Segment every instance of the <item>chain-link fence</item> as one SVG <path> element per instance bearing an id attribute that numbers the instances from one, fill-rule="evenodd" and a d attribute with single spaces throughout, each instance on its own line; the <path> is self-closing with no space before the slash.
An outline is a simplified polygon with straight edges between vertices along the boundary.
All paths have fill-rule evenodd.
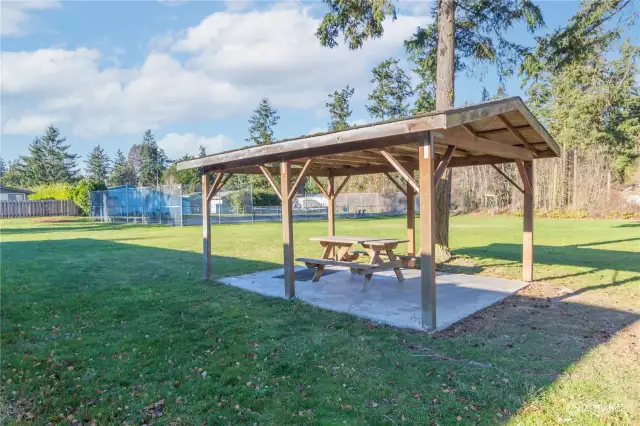
<path id="1" fill-rule="evenodd" d="M 97 221 L 125 223 L 164 224 L 177 226 L 202 225 L 202 194 L 200 185 L 166 185 L 157 187 L 145 187 L 121 186 L 91 193 L 91 219 Z M 281 221 L 282 206 L 254 206 L 252 188 L 232 191 L 221 191 L 210 201 L 211 223 L 240 223 L 266 221 Z M 401 192 L 395 193 L 347 193 L 338 195 L 335 205 L 335 217 L 361 217 L 387 215 L 401 215 L 406 213 L 406 197 Z M 298 194 L 293 203 L 293 220 L 318 220 L 327 218 L 327 199 L 321 194 Z M 419 205 L 416 199 L 416 212 Z"/>

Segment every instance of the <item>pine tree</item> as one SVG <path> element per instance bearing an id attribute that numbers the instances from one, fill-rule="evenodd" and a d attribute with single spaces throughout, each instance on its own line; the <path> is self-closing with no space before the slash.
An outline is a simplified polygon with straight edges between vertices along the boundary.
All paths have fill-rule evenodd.
<path id="1" fill-rule="evenodd" d="M 485 102 L 490 100 L 491 98 L 491 96 L 489 92 L 486 87 L 483 86 L 481 94 L 481 102 Z"/>
<path id="2" fill-rule="evenodd" d="M 549 72 L 558 73 L 564 68 L 575 63 L 583 63 L 591 58 L 594 53 L 615 49 L 615 45 L 621 38 L 624 31 L 632 32 L 631 28 L 637 24 L 639 15 L 634 9 L 634 0 L 592 0 L 583 3 L 580 10 L 572 17 L 567 25 L 556 30 L 547 36 L 537 39 L 537 46 L 535 50 L 529 51 L 521 65 L 520 72 L 526 78 L 525 83 L 535 80 Z"/>
<path id="3" fill-rule="evenodd" d="M 68 152 L 70 146 L 64 144 L 67 138 L 61 138 L 59 130 L 53 126 L 49 126 L 46 130 L 44 135 L 35 138 L 29 146 L 29 156 L 21 157 L 18 161 L 17 167 L 23 175 L 23 185 L 31 187 L 44 184 L 61 183 L 73 183 L 77 178 L 78 169 L 76 167 L 76 160 L 78 156 Z"/>
<path id="4" fill-rule="evenodd" d="M 347 85 L 346 87 L 339 91 L 337 90 L 330 94 L 329 97 L 330 101 L 326 103 L 326 106 L 329 110 L 331 120 L 329 124 L 329 131 L 335 131 L 347 129 L 349 127 L 348 120 L 352 113 L 352 111 L 349 104 L 350 100 L 354 93 L 354 89 Z"/>
<path id="5" fill-rule="evenodd" d="M 432 22 L 423 27 L 419 27 L 411 38 L 405 41 L 405 48 L 416 67 L 416 71 L 424 84 L 418 87 L 419 102 L 414 108 L 414 112 L 431 109 L 430 93 L 435 92 L 435 109 L 442 110 L 454 106 L 454 74 L 464 70 L 472 71 L 478 62 L 490 63 L 496 67 L 499 77 L 512 75 L 519 62 L 528 49 L 507 38 L 507 31 L 519 22 L 525 23 L 528 31 L 533 32 L 544 24 L 539 7 L 530 0 L 439 0 L 432 10 Z M 383 23 L 387 18 L 396 19 L 396 9 L 392 0 L 357 1 L 333 0 L 324 0 L 329 9 L 315 33 L 324 47 L 336 47 L 338 38 L 341 34 L 351 50 L 359 49 L 365 40 L 382 37 L 384 30 Z M 440 254 L 449 258 L 448 227 L 450 203 L 450 179 L 445 178 L 440 180 L 436 195 L 437 212 L 436 217 L 437 224 L 436 241 Z M 443 185 L 448 187 L 441 191 Z"/>
<path id="6" fill-rule="evenodd" d="M 134 170 L 125 157 L 122 151 L 118 150 L 115 157 L 112 171 L 109 177 L 109 184 L 112 186 L 131 185 L 135 185 L 137 179 Z"/>
<path id="7" fill-rule="evenodd" d="M 4 176 L 7 171 L 7 166 L 4 160 L 5 159 L 0 158 L 0 178 L 2 178 Z"/>
<path id="8" fill-rule="evenodd" d="M 492 98 L 497 100 L 499 99 L 502 99 L 506 97 L 507 97 L 506 87 L 504 84 L 500 84 L 498 88 L 497 87 L 496 95 Z"/>
<path id="9" fill-rule="evenodd" d="M 3 175 L 0 179 L 0 183 L 5 186 L 14 187 L 23 187 L 27 186 L 25 180 L 23 167 L 22 169 L 17 161 L 13 162 L 9 161 L 6 170 Z"/>
<path id="10" fill-rule="evenodd" d="M 200 145 L 199 148 L 198 158 L 199 157 L 203 157 L 207 155 L 206 149 L 204 145 Z"/>
<path id="11" fill-rule="evenodd" d="M 137 185 L 140 180 L 140 172 L 141 158 L 142 144 L 134 144 L 129 150 L 128 154 L 127 159 L 129 165 L 133 171 L 135 177 L 135 181 L 129 183 L 133 185 Z"/>
<path id="12" fill-rule="evenodd" d="M 177 170 L 177 163 L 194 159 L 193 155 L 186 154 L 179 158 L 164 171 L 162 178 L 163 184 L 174 185 L 193 185 L 201 183 L 201 176 L 199 170 L 196 168 L 192 168 L 184 170 Z"/>
<path id="13" fill-rule="evenodd" d="M 157 144 L 154 136 L 150 129 L 144 133 L 140 153 L 140 179 L 139 184 L 142 186 L 155 186 L 159 184 L 163 173 L 166 167 L 167 158 L 164 152 Z"/>
<path id="14" fill-rule="evenodd" d="M 92 151 L 86 161 L 86 175 L 91 181 L 99 183 L 106 183 L 107 178 L 110 170 L 110 160 L 108 156 L 98 144 Z"/>
<path id="15" fill-rule="evenodd" d="M 372 117 L 380 119 L 393 119 L 403 117 L 409 115 L 409 111 L 408 98 L 412 96 L 413 92 L 411 88 L 410 79 L 399 65 L 399 59 L 390 58 L 375 66 L 372 70 L 373 76 L 371 82 L 375 84 L 373 91 L 368 95 L 368 99 L 372 102 L 366 107 Z"/>
<path id="16" fill-rule="evenodd" d="M 280 118 L 277 114 L 277 110 L 272 107 L 268 99 L 264 98 L 260 102 L 258 106 L 249 120 L 249 137 L 244 141 L 259 145 L 272 143 L 273 139 L 273 129 L 277 124 Z"/>

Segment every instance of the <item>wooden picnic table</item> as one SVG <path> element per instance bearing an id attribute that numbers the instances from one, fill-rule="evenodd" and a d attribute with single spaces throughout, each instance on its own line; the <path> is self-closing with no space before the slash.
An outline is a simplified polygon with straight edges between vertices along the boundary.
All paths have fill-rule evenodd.
<path id="1" fill-rule="evenodd" d="M 323 248 L 323 252 L 320 259 L 302 258 L 296 260 L 303 261 L 309 267 L 317 267 L 316 272 L 313 278 L 314 282 L 319 280 L 322 275 L 325 266 L 331 265 L 349 267 L 352 273 L 357 273 L 365 277 L 364 287 L 372 277 L 373 272 L 393 269 L 399 282 L 404 279 L 400 267 L 405 266 L 402 259 L 398 258 L 394 252 L 398 245 L 410 241 L 406 239 L 394 239 L 375 237 L 337 236 L 312 237 L 310 241 L 318 241 Z M 361 253 L 370 257 L 369 264 L 355 263 Z M 354 244 L 360 244 L 365 251 L 350 251 Z M 384 261 L 381 256 L 386 256 L 389 261 Z"/>

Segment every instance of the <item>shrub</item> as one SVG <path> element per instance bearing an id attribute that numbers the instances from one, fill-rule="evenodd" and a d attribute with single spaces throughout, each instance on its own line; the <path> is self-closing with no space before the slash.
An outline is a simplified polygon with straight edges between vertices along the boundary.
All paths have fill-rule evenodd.
<path id="1" fill-rule="evenodd" d="M 93 182 L 87 179 L 83 179 L 74 187 L 73 192 L 72 199 L 74 202 L 80 209 L 83 215 L 88 216 L 90 212 L 90 192 L 95 191 L 107 190 L 106 184 L 102 183 Z"/>
<path id="2" fill-rule="evenodd" d="M 65 183 L 59 183 L 53 184 L 43 185 L 33 188 L 34 193 L 28 196 L 29 200 L 47 200 L 51 199 L 56 200 L 69 200 L 73 199 L 74 188 L 71 184 Z"/>
<path id="3" fill-rule="evenodd" d="M 277 195 L 273 191 L 259 190 L 253 190 L 253 206 L 276 206 L 281 205 L 281 201 Z"/>

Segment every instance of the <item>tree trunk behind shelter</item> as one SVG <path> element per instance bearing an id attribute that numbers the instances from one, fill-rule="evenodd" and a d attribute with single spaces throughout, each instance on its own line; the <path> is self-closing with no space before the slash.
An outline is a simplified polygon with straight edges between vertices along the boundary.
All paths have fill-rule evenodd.
<path id="1" fill-rule="evenodd" d="M 455 0 L 438 0 L 438 36 L 436 82 L 436 110 L 440 111 L 452 107 L 454 99 L 454 63 L 455 53 L 454 26 Z M 436 187 L 436 231 L 437 257 L 447 259 L 451 257 L 449 245 L 449 219 L 451 192 L 451 174 L 449 170 L 441 179 Z"/>

